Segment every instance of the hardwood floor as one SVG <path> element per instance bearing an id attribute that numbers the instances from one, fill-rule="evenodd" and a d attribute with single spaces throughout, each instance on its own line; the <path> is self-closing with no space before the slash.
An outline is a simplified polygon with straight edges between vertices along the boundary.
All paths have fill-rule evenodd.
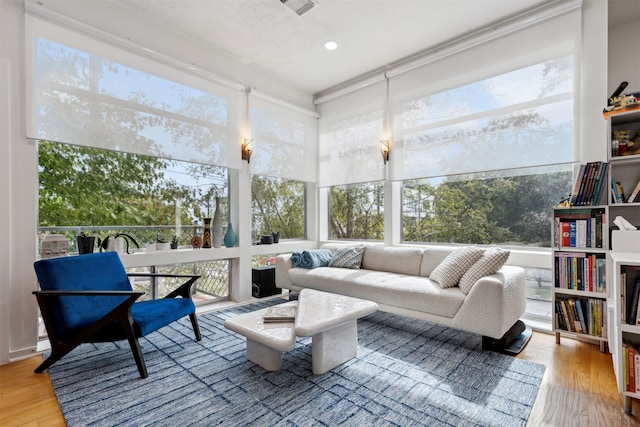
<path id="1" fill-rule="evenodd" d="M 633 401 L 633 416 L 624 414 L 622 398 L 617 391 L 610 355 L 599 352 L 599 346 L 576 341 L 563 337 L 560 345 L 556 345 L 554 335 L 534 333 L 530 342 L 518 357 L 546 364 L 545 375 L 527 426 L 598 426 L 623 427 L 640 426 L 640 402 Z M 41 361 L 40 356 L 0 366 L 0 426 L 65 426 L 64 421 L 47 374 L 36 374 L 32 371 Z"/>

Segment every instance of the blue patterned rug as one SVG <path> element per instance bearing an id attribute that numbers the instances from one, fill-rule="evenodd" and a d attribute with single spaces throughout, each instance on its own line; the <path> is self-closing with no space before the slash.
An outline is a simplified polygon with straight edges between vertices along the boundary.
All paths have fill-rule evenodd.
<path id="1" fill-rule="evenodd" d="M 195 342 L 188 318 L 153 333 L 141 341 L 149 373 L 145 381 L 140 378 L 127 343 L 82 345 L 49 369 L 52 383 L 68 426 L 214 426 L 420 426 L 522 426 L 526 424 L 545 369 L 543 365 L 480 349 L 482 337 L 416 320 L 379 312 L 358 321 L 358 357 L 323 375 L 317 376 L 311 373 L 311 338 L 299 339 L 294 349 L 284 355 L 282 370 L 271 373 L 246 360 L 245 339 L 223 327 L 224 319 L 242 312 L 251 311 L 283 300 L 270 300 L 198 316 L 204 340 Z"/>

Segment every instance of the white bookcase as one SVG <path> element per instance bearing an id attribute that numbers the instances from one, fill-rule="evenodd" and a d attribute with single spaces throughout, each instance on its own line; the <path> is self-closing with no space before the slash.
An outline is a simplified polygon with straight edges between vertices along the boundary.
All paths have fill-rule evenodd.
<path id="1" fill-rule="evenodd" d="M 614 241 L 613 249 L 609 253 L 608 267 L 613 299 L 608 309 L 610 326 L 609 348 L 612 354 L 615 373 L 619 391 L 624 395 L 624 411 L 631 414 L 632 399 L 640 399 L 640 378 L 640 357 L 635 357 L 636 351 L 640 352 L 640 324 L 637 319 L 631 325 L 629 317 L 632 309 L 636 281 L 640 281 L 640 250 L 629 252 L 617 252 Z M 615 151 L 614 130 L 629 130 L 632 138 L 640 129 L 640 110 L 610 115 L 608 119 L 609 167 L 610 181 L 620 183 L 627 199 L 640 181 L 640 151 L 620 153 Z M 625 200 L 617 200 L 613 193 L 613 186 L 609 184 L 609 226 L 613 227 L 615 218 L 620 216 L 636 226 L 640 226 L 640 199 L 630 203 Z M 634 148 L 638 149 L 639 141 Z M 639 362 L 636 368 L 636 358 Z"/>

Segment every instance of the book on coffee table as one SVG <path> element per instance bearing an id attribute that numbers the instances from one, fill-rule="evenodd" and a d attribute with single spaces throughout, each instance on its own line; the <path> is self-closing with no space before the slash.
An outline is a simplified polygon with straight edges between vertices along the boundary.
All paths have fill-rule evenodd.
<path id="1" fill-rule="evenodd" d="M 297 308 L 296 306 L 289 306 L 279 307 L 277 306 L 268 308 L 263 317 L 264 323 L 285 322 L 293 322 L 295 319 Z"/>

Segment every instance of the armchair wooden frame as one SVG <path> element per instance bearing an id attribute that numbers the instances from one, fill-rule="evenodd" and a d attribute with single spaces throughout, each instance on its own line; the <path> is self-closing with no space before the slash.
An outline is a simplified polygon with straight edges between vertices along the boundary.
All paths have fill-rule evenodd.
<path id="1" fill-rule="evenodd" d="M 138 341 L 139 335 L 136 330 L 131 310 L 137 299 L 144 294 L 143 292 L 127 291 L 94 291 L 40 290 L 32 292 L 36 297 L 49 338 L 51 346 L 51 354 L 35 369 L 35 373 L 41 373 L 74 349 L 82 343 L 115 341 L 123 339 L 127 339 L 136 362 L 141 378 L 147 378 L 148 374 L 145 361 Z M 96 322 L 76 332 L 71 337 L 64 337 L 58 334 L 52 310 L 52 299 L 79 297 L 77 296 L 106 297 L 122 296 L 127 298 Z M 149 273 L 128 273 L 128 277 L 148 277 L 185 278 L 189 280 L 163 298 L 172 298 L 179 297 L 191 299 L 192 286 L 200 276 L 196 275 Z M 115 322 L 121 325 L 124 336 L 114 338 L 113 335 L 101 336 L 100 333 L 108 326 Z M 195 335 L 197 341 L 201 341 L 202 337 L 195 312 L 189 315 Z"/>

